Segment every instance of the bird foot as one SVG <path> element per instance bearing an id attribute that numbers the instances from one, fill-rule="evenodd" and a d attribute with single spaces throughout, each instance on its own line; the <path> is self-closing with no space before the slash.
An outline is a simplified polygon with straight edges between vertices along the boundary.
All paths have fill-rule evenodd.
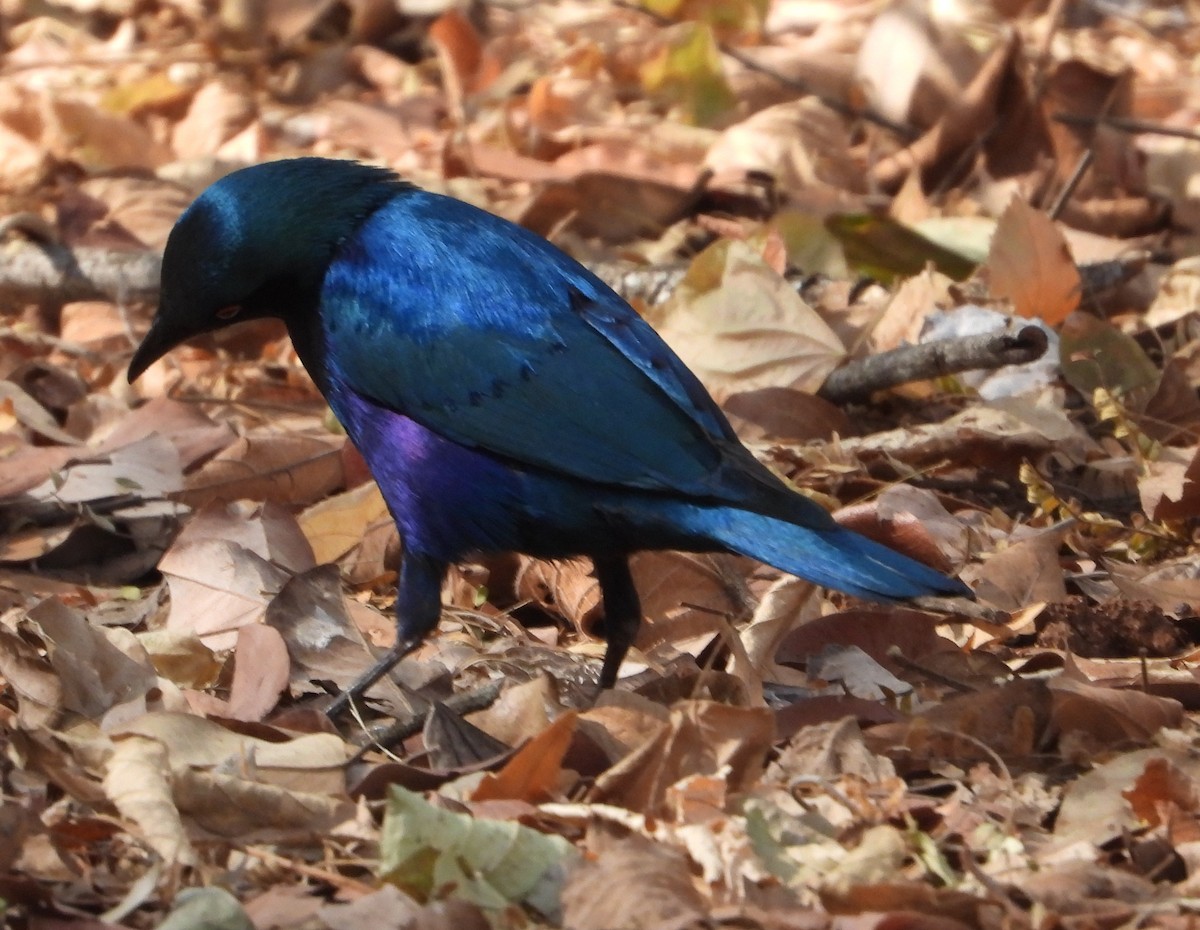
<path id="1" fill-rule="evenodd" d="M 358 700 L 376 683 L 419 645 L 420 640 L 401 640 L 380 656 L 374 664 L 347 689 L 335 698 L 327 707 L 325 712 L 328 718 L 335 721 Z"/>

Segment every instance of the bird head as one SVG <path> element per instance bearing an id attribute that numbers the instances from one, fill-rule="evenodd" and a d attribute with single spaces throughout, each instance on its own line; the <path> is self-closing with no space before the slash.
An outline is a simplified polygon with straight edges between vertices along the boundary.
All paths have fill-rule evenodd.
<path id="1" fill-rule="evenodd" d="M 338 246 L 376 209 L 408 185 L 386 169 L 332 159 L 300 158 L 266 163 L 237 171 L 209 186 L 181 216 L 169 235 L 163 256 L 159 307 L 151 326 L 131 360 L 127 376 L 131 382 L 174 347 L 195 336 L 218 330 L 239 321 L 272 316 L 286 320 L 315 312 L 322 280 Z"/>

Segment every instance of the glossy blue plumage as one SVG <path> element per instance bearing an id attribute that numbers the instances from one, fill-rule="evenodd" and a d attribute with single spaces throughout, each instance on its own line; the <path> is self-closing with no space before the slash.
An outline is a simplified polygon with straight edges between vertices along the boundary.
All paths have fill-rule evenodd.
<path id="1" fill-rule="evenodd" d="M 743 455 L 724 419 L 695 378 L 633 310 L 600 281 L 541 238 L 461 202 L 416 190 L 399 195 L 380 209 L 343 246 L 326 274 L 321 303 L 327 367 L 369 397 L 411 416 L 450 440 L 490 451 L 511 460 L 602 483 L 691 494 L 720 493 L 721 442 Z"/>
<path id="2" fill-rule="evenodd" d="M 131 378 L 183 338 L 224 326 L 230 315 L 283 317 L 302 359 L 369 465 L 402 532 L 406 549 L 398 599 L 398 631 L 408 649 L 436 623 L 439 585 L 448 564 L 475 551 L 513 549 L 543 556 L 590 555 L 595 559 L 609 617 L 610 648 L 601 680 L 609 684 L 641 618 L 625 558 L 638 549 L 728 550 L 752 556 L 816 582 L 876 600 L 968 593 L 960 583 L 838 526 L 820 507 L 788 489 L 746 451 L 696 378 L 631 308 L 596 277 L 541 238 L 465 203 L 412 188 L 377 170 L 350 163 L 305 159 L 248 168 L 213 186 L 180 218 L 164 256 L 163 301 L 154 324 L 130 367 Z"/>

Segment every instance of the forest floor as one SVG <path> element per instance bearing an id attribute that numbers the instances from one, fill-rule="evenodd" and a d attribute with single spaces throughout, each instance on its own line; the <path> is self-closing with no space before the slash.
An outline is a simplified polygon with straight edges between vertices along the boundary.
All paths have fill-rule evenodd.
<path id="1" fill-rule="evenodd" d="M 0 902 L 11 927 L 408 928 L 917 928 L 1190 927 L 1200 904 L 1200 543 L 1200 263 L 1200 26 L 1190 5 L 1143 2 L 684 0 L 470 3 L 369 0 L 0 0 L 0 746 Z M 945 614 L 865 604 L 737 557 L 642 553 L 633 562 L 647 621 L 618 688 L 595 699 L 601 609 L 589 563 L 495 556 L 453 570 L 439 631 L 339 729 L 320 712 L 326 694 L 348 685 L 390 639 L 400 541 L 376 488 L 275 323 L 251 323 L 178 348 L 130 387 L 124 369 L 156 306 L 158 257 L 176 217 L 206 185 L 236 167 L 303 154 L 366 159 L 528 226 L 597 269 L 647 317 L 713 393 L 750 449 L 843 523 L 966 580 L 979 600 Z"/>

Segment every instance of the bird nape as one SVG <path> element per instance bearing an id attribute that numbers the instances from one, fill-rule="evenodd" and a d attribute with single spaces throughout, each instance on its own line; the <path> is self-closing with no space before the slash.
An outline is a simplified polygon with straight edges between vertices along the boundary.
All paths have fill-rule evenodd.
<path id="1" fill-rule="evenodd" d="M 361 694 L 437 626 L 442 582 L 451 564 L 475 552 L 514 550 L 541 557 L 590 556 L 601 588 L 608 643 L 599 683 L 611 688 L 643 617 L 627 559 L 633 551 L 664 548 L 741 553 L 819 584 L 878 602 L 971 594 L 962 583 L 838 525 L 820 506 L 793 491 L 748 452 L 697 378 L 628 304 L 594 275 L 543 238 L 457 199 L 422 191 L 382 169 L 347 161 L 303 157 L 245 168 L 213 184 L 184 212 L 170 234 L 163 257 L 160 308 L 129 366 L 131 381 L 178 343 L 238 321 L 269 316 L 283 319 L 302 362 L 368 464 L 405 542 L 397 593 L 397 643 L 336 704 Z"/>

